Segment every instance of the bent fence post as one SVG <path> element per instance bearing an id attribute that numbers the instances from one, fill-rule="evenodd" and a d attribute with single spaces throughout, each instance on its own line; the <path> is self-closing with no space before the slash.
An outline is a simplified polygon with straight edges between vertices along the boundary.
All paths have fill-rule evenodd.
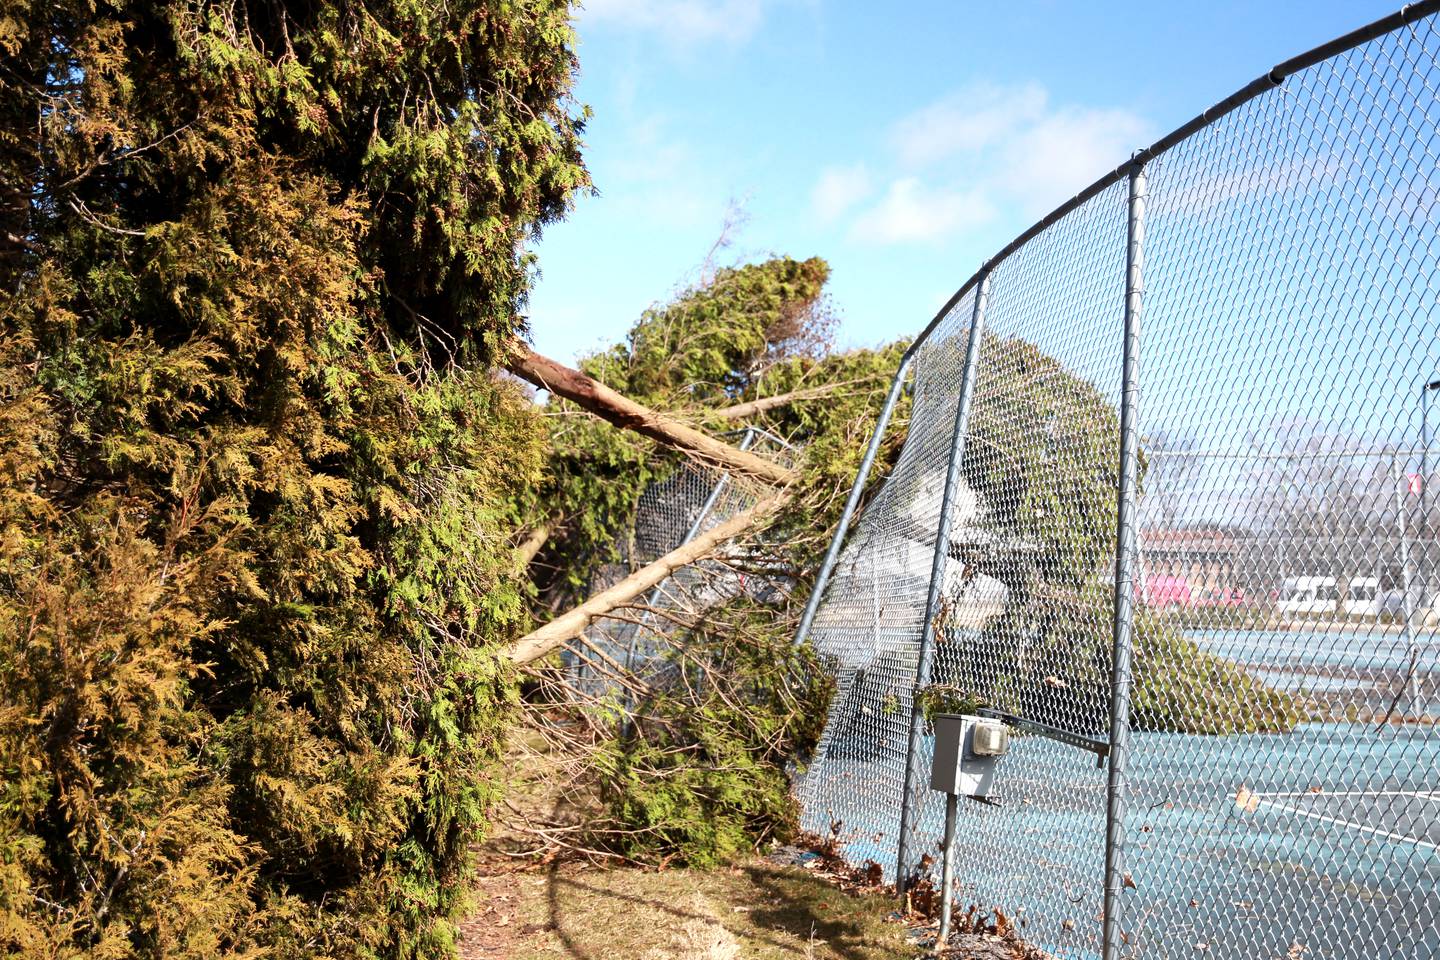
<path id="1" fill-rule="evenodd" d="M 812 590 L 794 639 L 794 646 L 801 646 L 807 638 L 825 588 L 833 571 L 846 533 L 863 492 L 866 481 L 881 444 L 916 350 L 923 341 L 918 339 L 906 353 L 898 366 L 868 446 Z"/>
<path id="2" fill-rule="evenodd" d="M 936 533 L 936 538 L 917 661 L 916 675 L 912 693 L 911 712 L 898 843 L 896 874 L 897 891 L 903 894 L 907 885 L 907 862 L 910 857 L 910 832 L 914 827 L 922 785 L 915 783 L 915 761 L 923 731 L 924 721 L 923 708 L 915 698 L 927 682 L 933 658 L 934 625 L 948 552 L 952 505 L 964 454 L 989 288 L 989 272 L 985 270 L 977 287 L 968 337 L 959 398 L 957 403 L 946 475 Z"/>

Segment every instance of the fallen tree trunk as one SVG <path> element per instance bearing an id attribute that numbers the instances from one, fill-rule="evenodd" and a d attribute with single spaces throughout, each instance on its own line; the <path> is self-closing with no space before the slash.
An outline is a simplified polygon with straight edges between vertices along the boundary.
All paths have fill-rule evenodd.
<path id="1" fill-rule="evenodd" d="M 633 431 L 731 472 L 778 486 L 788 485 L 797 478 L 796 473 L 752 453 L 735 448 L 673 418 L 643 406 L 584 374 L 536 353 L 523 344 L 517 344 L 507 366 L 510 371 L 535 385 L 574 402 L 584 409 L 616 425 Z"/>
<path id="2" fill-rule="evenodd" d="M 526 664 L 542 657 L 580 635 L 593 620 L 629 602 L 657 585 L 679 569 L 703 559 L 724 543 L 754 528 L 787 499 L 788 495 L 780 494 L 767 499 L 696 537 L 522 638 L 510 651 L 509 656 L 516 664 Z"/>

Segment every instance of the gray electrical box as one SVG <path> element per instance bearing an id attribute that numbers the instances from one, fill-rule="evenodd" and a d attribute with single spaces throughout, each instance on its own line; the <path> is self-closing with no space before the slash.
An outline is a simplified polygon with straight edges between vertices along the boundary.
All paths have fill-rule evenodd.
<path id="1" fill-rule="evenodd" d="M 949 794 L 980 797 L 988 796 L 998 758 L 1006 754 L 1009 746 L 1009 729 L 999 720 L 968 715 L 941 714 L 935 717 L 933 726 L 935 736 L 931 783 L 932 789 Z"/>

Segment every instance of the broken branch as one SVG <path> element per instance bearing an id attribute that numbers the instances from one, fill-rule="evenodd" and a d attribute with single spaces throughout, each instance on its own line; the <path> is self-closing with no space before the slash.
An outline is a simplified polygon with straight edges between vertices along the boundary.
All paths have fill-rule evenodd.
<path id="1" fill-rule="evenodd" d="M 823 397 L 857 381 L 846 383 L 837 383 L 792 391 L 785 393 L 736 404 L 712 411 L 708 415 L 715 418 L 732 419 L 744 419 L 772 409 L 796 402 Z"/>
<path id="2" fill-rule="evenodd" d="M 516 569 L 523 573 L 528 567 L 550 536 L 552 531 L 552 525 L 548 522 L 543 522 L 533 529 L 516 549 Z"/>
<path id="3" fill-rule="evenodd" d="M 778 486 L 788 485 L 797 478 L 796 473 L 749 452 L 740 450 L 676 420 L 633 401 L 585 374 L 536 353 L 518 342 L 506 365 L 510 371 L 535 385 L 571 401 L 603 419 L 732 472 Z"/>
<path id="4" fill-rule="evenodd" d="M 758 525 L 788 498 L 784 494 L 767 499 L 696 537 L 522 638 L 510 651 L 510 657 L 517 664 L 526 664 L 542 657 L 575 638 L 594 620 L 636 598 L 670 576 L 674 571 L 704 558 L 721 545 Z"/>

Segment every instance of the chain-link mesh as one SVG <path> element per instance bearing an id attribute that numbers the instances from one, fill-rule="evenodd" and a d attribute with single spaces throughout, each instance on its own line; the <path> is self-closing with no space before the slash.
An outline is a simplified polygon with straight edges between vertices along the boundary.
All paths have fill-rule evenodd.
<path id="1" fill-rule="evenodd" d="M 874 859 L 888 867 L 894 856 L 918 654 L 917 641 L 923 621 L 961 369 L 955 358 L 963 355 L 973 297 L 960 302 L 918 352 L 910 436 L 893 471 L 861 521 L 857 533 L 841 555 L 810 637 L 817 651 L 837 663 L 837 685 L 826 727 L 810 772 L 799 784 L 806 828 L 822 835 L 836 829 L 854 859 Z"/>
<path id="2" fill-rule="evenodd" d="M 1440 956 L 1440 627 L 1440 576 L 1429 406 L 1440 394 L 1440 93 L 1440 34 L 1427 16 L 1309 65 L 1145 162 L 1139 377 L 1139 486 L 1129 639 L 1131 694 L 1123 776 L 1125 823 L 1117 952 L 1133 957 L 1348 958 Z M 808 828 L 836 832 L 852 860 L 875 859 L 894 878 L 912 711 L 996 709 L 1102 742 L 1111 736 L 1122 349 L 1126 330 L 1128 183 L 1119 177 L 1012 250 L 988 272 L 989 300 L 977 317 L 974 286 L 929 333 L 915 355 L 911 425 L 901 457 L 840 553 L 808 638 L 837 665 L 838 693 L 813 763 L 798 787 Z M 1083 749 L 1025 732 L 1000 762 L 992 805 L 963 804 L 958 851 L 959 900 L 1017 918 L 1027 940 L 1058 956 L 1093 957 L 1101 951 L 1107 805 L 1106 771 Z M 927 872 L 941 834 L 941 796 L 928 791 L 931 742 L 923 736 L 912 759 L 916 801 L 907 871 Z M 941 504 L 972 321 L 982 334 L 952 509 L 942 524 Z M 940 602 L 924 615 L 937 552 Z M 935 652 L 928 676 L 917 676 L 924 642 Z"/>
<path id="3" fill-rule="evenodd" d="M 682 567 L 636 602 L 625 605 L 609 616 L 597 618 L 565 654 L 571 690 L 590 700 L 624 699 L 627 687 L 651 682 L 671 663 L 669 639 L 681 624 L 702 616 L 704 611 L 747 590 L 763 586 L 735 570 L 721 556 Z M 590 581 L 591 596 L 755 505 L 760 497 L 753 483 L 737 479 L 717 468 L 690 462 L 644 490 L 637 505 L 632 537 L 616 545 L 620 561 L 605 565 Z M 758 428 L 747 428 L 726 439 L 777 464 L 793 466 L 794 452 L 788 443 Z"/>

